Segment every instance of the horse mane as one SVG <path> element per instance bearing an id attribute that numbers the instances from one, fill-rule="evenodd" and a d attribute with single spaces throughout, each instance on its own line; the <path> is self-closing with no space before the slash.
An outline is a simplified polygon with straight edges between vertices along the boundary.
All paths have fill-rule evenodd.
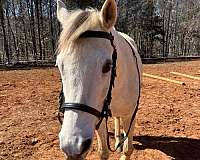
<path id="1" fill-rule="evenodd" d="M 67 16 L 65 21 L 64 24 L 62 24 L 63 29 L 60 35 L 60 37 L 58 43 L 57 53 L 60 53 L 60 51 L 66 49 L 68 46 L 76 41 L 82 33 L 88 30 L 90 30 L 94 28 L 98 25 L 100 24 L 100 20 L 98 11 L 94 9 L 90 9 L 82 10 L 78 9 L 80 10 L 71 11 Z"/>

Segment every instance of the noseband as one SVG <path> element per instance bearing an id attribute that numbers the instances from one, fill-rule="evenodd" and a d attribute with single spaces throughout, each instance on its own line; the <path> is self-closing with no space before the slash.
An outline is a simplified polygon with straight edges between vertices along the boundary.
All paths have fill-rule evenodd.
<path id="1" fill-rule="evenodd" d="M 99 121 L 96 125 L 96 129 L 98 130 L 104 118 L 106 119 L 107 139 L 107 144 L 110 151 L 116 151 L 118 147 L 120 147 L 124 142 L 128 136 L 129 133 L 131 128 L 132 123 L 136 115 L 138 108 L 140 96 L 140 75 L 138 65 L 137 58 L 134 53 L 134 51 L 130 43 L 130 42 L 127 41 L 127 42 L 131 48 L 134 56 L 136 60 L 138 74 L 139 82 L 139 94 L 137 102 L 136 108 L 132 116 L 132 117 L 129 128 L 124 139 L 120 142 L 115 150 L 112 150 L 109 144 L 109 137 L 108 132 L 107 121 L 109 116 L 112 117 L 110 106 L 112 98 L 112 89 L 114 88 L 114 84 L 116 76 L 116 66 L 117 56 L 117 52 L 116 48 L 114 44 L 114 36 L 110 33 L 99 31 L 86 31 L 80 35 L 80 38 L 98 38 L 107 39 L 110 41 L 112 48 L 113 46 L 112 63 L 111 73 L 110 84 L 109 89 L 106 97 L 104 100 L 103 108 L 101 112 L 92 107 L 89 106 L 84 104 L 76 103 L 65 103 L 63 89 L 61 91 L 59 98 L 59 104 L 60 104 L 58 116 L 60 122 L 62 125 L 61 114 L 61 113 L 64 114 L 65 110 L 76 110 L 88 113 L 92 115 L 97 117 L 99 120 Z"/>

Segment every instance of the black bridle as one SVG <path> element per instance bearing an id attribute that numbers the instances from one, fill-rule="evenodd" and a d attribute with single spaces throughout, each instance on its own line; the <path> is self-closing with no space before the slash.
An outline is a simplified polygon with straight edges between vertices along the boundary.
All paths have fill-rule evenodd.
<path id="1" fill-rule="evenodd" d="M 80 37 L 81 38 L 101 38 L 110 40 L 111 45 L 113 48 L 112 61 L 111 76 L 110 80 L 110 84 L 107 95 L 104 101 L 103 108 L 101 112 L 87 105 L 78 103 L 65 103 L 63 91 L 63 88 L 61 91 L 59 99 L 60 106 L 59 108 L 59 112 L 58 117 L 61 124 L 62 122 L 61 117 L 61 113 L 64 114 L 65 110 L 78 110 L 84 112 L 86 112 L 92 115 L 97 117 L 99 120 L 99 121 L 96 125 L 96 129 L 98 130 L 104 118 L 106 119 L 107 139 L 107 143 L 109 150 L 114 151 L 116 151 L 118 147 L 120 147 L 124 142 L 128 136 L 134 119 L 135 119 L 136 114 L 138 109 L 140 96 L 140 85 L 139 88 L 139 94 L 135 111 L 133 113 L 129 128 L 126 134 L 126 135 L 118 145 L 116 149 L 114 150 L 112 150 L 109 144 L 109 139 L 108 128 L 107 123 L 108 117 L 112 117 L 111 112 L 110 106 L 112 98 L 112 89 L 114 88 L 114 84 L 116 76 L 116 68 L 117 56 L 117 52 L 116 48 L 114 44 L 114 36 L 110 33 L 99 31 L 87 31 L 83 33 L 82 33 Z M 130 42 L 127 41 L 127 42 L 131 48 L 134 56 L 136 60 L 138 74 L 139 82 L 139 86 L 140 84 L 140 76 L 139 69 L 138 65 L 137 58 L 131 45 Z"/>

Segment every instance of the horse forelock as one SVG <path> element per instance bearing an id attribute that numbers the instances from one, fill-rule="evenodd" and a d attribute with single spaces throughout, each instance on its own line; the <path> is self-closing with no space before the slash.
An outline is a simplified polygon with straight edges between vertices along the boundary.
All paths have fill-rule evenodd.
<path id="1" fill-rule="evenodd" d="M 93 9 L 89 9 L 85 10 L 80 10 L 72 11 L 69 16 L 64 23 L 63 25 L 62 23 L 63 29 L 60 35 L 60 37 L 58 43 L 57 53 L 59 54 L 62 50 L 66 49 L 71 44 L 75 43 L 76 41 L 82 33 L 86 31 L 94 28 L 100 25 L 100 21 L 98 11 Z"/>

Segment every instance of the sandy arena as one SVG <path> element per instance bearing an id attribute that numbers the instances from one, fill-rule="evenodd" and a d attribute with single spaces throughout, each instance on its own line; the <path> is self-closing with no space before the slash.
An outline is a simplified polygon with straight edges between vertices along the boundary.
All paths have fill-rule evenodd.
<path id="1" fill-rule="evenodd" d="M 198 77 L 200 77 L 200 61 L 195 61 L 191 62 L 185 62 L 149 65 L 144 65 L 144 72 L 150 74 L 156 75 L 184 82 L 187 85 L 181 85 L 145 77 L 143 77 L 142 92 L 141 98 L 133 140 L 133 144 L 135 149 L 132 155 L 131 160 L 200 160 L 200 80 L 196 80 L 171 74 L 170 72 L 174 71 Z M 0 160 L 62 160 L 65 158 L 59 148 L 58 134 L 60 129 L 60 125 L 57 118 L 58 104 L 58 97 L 61 85 L 59 71 L 55 68 L 47 69 L 18 70 L 6 71 L 0 71 Z M 96 137 L 87 159 L 88 160 L 94 160 L 98 159 Z M 115 160 L 119 159 L 119 154 L 110 154 L 110 160 Z M 113 137 L 110 138 L 113 142 Z"/>

